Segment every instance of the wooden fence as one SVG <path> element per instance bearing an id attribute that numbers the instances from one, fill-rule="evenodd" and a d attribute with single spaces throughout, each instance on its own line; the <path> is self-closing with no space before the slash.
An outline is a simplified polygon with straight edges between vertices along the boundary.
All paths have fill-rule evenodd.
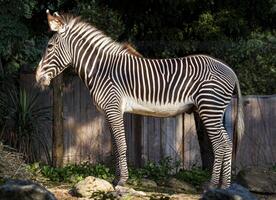
<path id="1" fill-rule="evenodd" d="M 181 161 L 182 167 L 189 169 L 195 166 L 201 166 L 201 159 L 193 115 L 184 114 L 171 118 L 164 118 L 142 117 L 135 115 L 127 114 L 125 117 L 128 148 L 128 155 L 129 163 L 136 166 L 142 165 L 148 161 L 158 161 L 163 158 L 169 156 L 176 161 Z M 63 114 L 64 120 L 64 163 L 78 163 L 83 161 L 96 162 L 109 162 L 112 158 L 111 137 L 104 116 L 98 112 L 92 102 L 88 91 L 78 77 L 66 77 L 63 93 L 64 108 Z M 276 164 L 276 95 L 270 96 L 248 96 L 244 97 L 245 103 L 245 123 L 246 129 L 237 156 L 236 161 L 237 167 L 242 167 L 256 165 L 260 166 Z M 235 115 L 234 102 L 234 100 L 231 105 L 227 110 L 225 117 L 225 121 L 226 127 L 232 139 L 233 120 Z M 30 74 L 23 74 L 21 77 L 21 85 L 29 91 L 38 91 L 34 86 L 34 75 Z M 40 101 L 42 105 L 52 105 L 52 93 L 51 89 L 41 93 Z M 47 129 L 42 132 L 48 136 L 48 144 L 51 148 L 51 124 Z"/>

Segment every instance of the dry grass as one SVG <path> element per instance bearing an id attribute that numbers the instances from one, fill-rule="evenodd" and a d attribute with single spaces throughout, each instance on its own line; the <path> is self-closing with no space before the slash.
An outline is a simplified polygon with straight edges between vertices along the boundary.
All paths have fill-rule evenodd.
<path id="1" fill-rule="evenodd" d="M 27 171 L 26 166 L 26 165 L 23 158 L 23 154 L 19 153 L 14 149 L 8 146 L 4 145 L 0 142 L 0 178 L 8 179 L 13 178 L 27 179 L 31 177 L 31 174 Z"/>

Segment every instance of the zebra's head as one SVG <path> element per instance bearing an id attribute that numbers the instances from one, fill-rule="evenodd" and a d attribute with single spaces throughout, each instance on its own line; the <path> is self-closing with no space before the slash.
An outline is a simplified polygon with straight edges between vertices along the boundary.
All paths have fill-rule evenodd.
<path id="1" fill-rule="evenodd" d="M 72 56 L 70 55 L 69 48 L 66 42 L 66 35 L 67 25 L 61 16 L 56 13 L 51 15 L 48 9 L 46 12 L 49 26 L 51 30 L 55 32 L 55 33 L 49 41 L 47 47 L 36 71 L 36 80 L 39 85 L 44 88 L 50 84 L 51 80 L 62 72 L 66 68 L 71 64 L 72 60 Z"/>

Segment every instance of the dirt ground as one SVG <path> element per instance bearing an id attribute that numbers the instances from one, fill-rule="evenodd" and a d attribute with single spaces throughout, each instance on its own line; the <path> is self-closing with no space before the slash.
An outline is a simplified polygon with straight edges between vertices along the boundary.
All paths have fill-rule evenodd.
<path id="1" fill-rule="evenodd" d="M 200 194 L 193 194 L 177 193 L 175 194 L 169 193 L 149 192 L 145 192 L 147 196 L 132 196 L 128 195 L 113 199 L 132 200 L 181 200 L 199 200 L 201 196 Z M 58 200 L 88 200 L 88 198 L 86 198 L 76 197 L 72 195 L 71 188 L 66 185 L 62 185 L 53 187 L 47 189 L 54 194 L 57 199 Z M 89 198 L 92 199 L 111 199 L 113 198 L 101 197 L 100 196 L 93 198 Z"/>

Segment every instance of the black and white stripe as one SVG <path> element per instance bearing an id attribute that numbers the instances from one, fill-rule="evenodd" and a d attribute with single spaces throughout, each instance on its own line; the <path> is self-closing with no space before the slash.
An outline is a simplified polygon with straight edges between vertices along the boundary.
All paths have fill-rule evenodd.
<path id="1" fill-rule="evenodd" d="M 50 80 L 60 73 L 69 65 L 73 67 L 88 88 L 96 106 L 104 112 L 109 123 L 112 133 L 117 162 L 115 184 L 124 184 L 128 177 L 126 153 L 127 148 L 124 129 L 123 114 L 127 112 L 160 117 L 173 116 L 195 108 L 199 114 L 205 126 L 213 146 L 215 158 L 211 183 L 217 187 L 221 178 L 222 187 L 228 187 L 230 183 L 231 171 L 231 162 L 232 144 L 223 125 L 222 120 L 225 109 L 229 103 L 236 87 L 239 102 L 241 97 L 238 79 L 234 73 L 227 65 L 216 59 L 205 55 L 194 55 L 181 58 L 165 59 L 149 59 L 133 55 L 122 45 L 116 42 L 91 25 L 79 19 L 68 16 L 62 16 L 66 26 L 65 32 L 54 35 L 49 44 L 38 69 L 37 76 L 40 81 L 44 76 Z M 243 127 L 241 103 L 238 103 L 239 109 L 238 115 L 239 133 L 243 133 Z"/>

